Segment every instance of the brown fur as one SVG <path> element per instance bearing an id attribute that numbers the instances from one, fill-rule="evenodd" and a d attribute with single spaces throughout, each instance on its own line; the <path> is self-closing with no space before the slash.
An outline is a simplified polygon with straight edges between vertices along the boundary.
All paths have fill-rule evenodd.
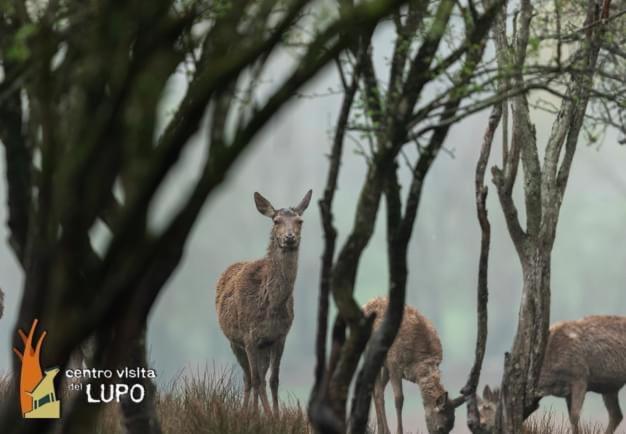
<path id="1" fill-rule="evenodd" d="M 446 433 L 450 431 L 454 422 L 454 410 L 449 404 L 447 393 L 441 384 L 439 366 L 442 360 L 442 347 L 436 331 L 432 323 L 412 307 L 406 305 L 402 322 L 395 340 L 387 354 L 381 374 L 375 384 L 374 397 L 379 433 L 386 434 L 390 432 L 384 409 L 384 391 L 387 381 L 391 381 L 394 394 L 398 427 L 398 433 L 403 433 L 402 418 L 402 407 L 403 403 L 402 380 L 405 379 L 417 384 L 420 389 L 426 413 L 426 422 L 430 433 Z M 363 307 L 365 314 L 375 313 L 374 330 L 381 325 L 388 302 L 387 298 L 374 298 Z"/>
<path id="2" fill-rule="evenodd" d="M 267 200 L 255 192 L 255 201 L 259 212 L 271 218 L 274 223 L 266 256 L 260 260 L 235 263 L 226 269 L 217 282 L 216 297 L 216 309 L 220 325 L 224 333 L 229 340 L 233 351 L 244 372 L 244 405 L 248 406 L 250 389 L 254 389 L 254 409 L 260 399 L 265 411 L 271 413 L 266 391 L 265 377 L 271 364 L 270 385 L 272 393 L 274 412 L 278 412 L 278 395 L 279 367 L 282 356 L 285 340 L 294 318 L 293 301 L 294 282 L 296 278 L 302 214 L 308 205 L 311 195 L 310 190 L 300 204 L 294 208 L 275 210 Z"/>
<path id="3" fill-rule="evenodd" d="M 482 398 L 477 395 L 477 401 L 479 413 L 480 423 L 483 427 L 487 427 L 491 433 L 495 426 L 497 407 L 500 397 L 500 389 L 496 388 L 492 390 L 489 386 L 486 385 L 483 390 L 483 394 Z"/>
<path id="4" fill-rule="evenodd" d="M 626 382 L 626 317 L 616 316 L 590 316 L 579 320 L 558 322 L 551 326 L 545 355 L 538 386 L 539 398 L 550 395 L 566 398 L 573 432 L 577 434 L 580 415 L 586 392 L 590 391 L 602 394 L 604 402 L 609 414 L 609 424 L 606 430 L 606 434 L 612 434 L 623 418 L 618 399 L 618 393 Z"/>

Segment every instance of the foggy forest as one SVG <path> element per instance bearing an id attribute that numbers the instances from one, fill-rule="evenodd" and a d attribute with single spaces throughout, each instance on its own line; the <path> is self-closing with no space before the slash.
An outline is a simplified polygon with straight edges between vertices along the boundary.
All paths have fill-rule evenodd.
<path id="1" fill-rule="evenodd" d="M 578 433 L 626 432 L 619 407 L 626 378 L 626 170 L 626 4 L 614 0 L 262 1 L 88 1 L 0 1 L 0 343 L 0 433 L 384 433 Z M 61 405 L 61 419 L 28 420 L 19 398 L 33 319 L 46 336 L 41 353 L 41 368 L 60 367 L 55 386 Z M 119 369 L 152 368 L 156 377 L 120 381 L 141 386 L 142 400 L 91 405 L 66 372 L 75 368 Z M 562 366 L 577 349 L 579 334 L 587 337 L 585 377 L 564 375 Z M 595 323 L 568 331 L 572 346 L 558 347 L 558 329 L 590 315 L 603 316 Z M 428 363 L 396 372 L 399 360 L 421 352 L 424 344 L 434 355 Z M 272 261 L 292 254 L 291 283 L 277 283 Z M 251 320 L 225 302 L 255 291 Z M 278 327 L 284 308 L 293 322 L 283 327 L 284 351 L 262 332 Z M 267 348 L 268 366 L 247 380 L 246 367 Z M 565 390 L 557 396 L 545 386 L 551 362 Z M 425 322 L 413 341 L 405 335 L 423 315 Z M 266 306 L 281 289 L 287 294 L 272 311 Z M 382 401 L 377 389 L 385 375 L 391 381 Z M 428 378 L 444 393 L 431 399 Z M 107 381 L 82 379 L 93 391 Z M 256 388 L 264 387 L 266 370 L 268 406 Z M 403 401 L 398 402 L 396 379 L 403 387 Z M 380 420 L 380 404 L 389 426 Z"/>

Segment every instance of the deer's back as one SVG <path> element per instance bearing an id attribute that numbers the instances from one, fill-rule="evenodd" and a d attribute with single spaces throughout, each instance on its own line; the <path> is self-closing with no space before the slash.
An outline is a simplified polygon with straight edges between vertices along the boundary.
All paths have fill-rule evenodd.
<path id="1" fill-rule="evenodd" d="M 403 319 L 397 335 L 387 354 L 385 366 L 392 369 L 396 368 L 406 372 L 415 372 L 415 367 L 421 364 L 426 364 L 437 367 L 442 361 L 442 349 L 440 340 L 432 323 L 416 309 L 407 305 L 405 307 Z M 374 329 L 378 328 L 382 322 L 388 302 L 387 298 L 380 297 L 370 301 L 363 307 L 366 314 L 376 312 L 376 317 L 374 324 Z M 406 378 L 412 381 L 416 380 L 407 374 Z"/>
<path id="2" fill-rule="evenodd" d="M 586 379 L 590 390 L 601 392 L 607 390 L 621 387 L 626 381 L 626 317 L 614 316 L 590 316 L 580 320 L 559 322 L 551 326 L 547 349 L 542 369 L 542 383 L 550 383 L 554 384 L 574 381 L 581 378 Z"/>

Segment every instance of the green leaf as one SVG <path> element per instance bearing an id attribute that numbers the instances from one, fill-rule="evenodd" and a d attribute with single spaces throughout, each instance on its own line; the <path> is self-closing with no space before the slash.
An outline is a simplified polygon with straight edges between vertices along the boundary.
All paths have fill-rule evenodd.
<path id="1" fill-rule="evenodd" d="M 24 62 L 30 57 L 31 53 L 30 49 L 28 46 L 28 39 L 37 32 L 37 27 L 33 24 L 25 24 L 15 34 L 13 39 L 8 47 L 6 56 L 8 60 L 16 62 Z"/>

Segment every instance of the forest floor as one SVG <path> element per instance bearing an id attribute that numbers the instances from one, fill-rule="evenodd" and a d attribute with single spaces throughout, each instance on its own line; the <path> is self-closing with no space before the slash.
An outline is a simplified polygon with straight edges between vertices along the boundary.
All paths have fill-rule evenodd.
<path id="1" fill-rule="evenodd" d="M 160 420 L 164 434 L 307 434 L 311 432 L 306 417 L 305 408 L 295 399 L 290 402 L 282 403 L 280 417 L 268 417 L 262 414 L 256 415 L 249 414 L 242 406 L 242 393 L 239 383 L 230 371 L 206 370 L 182 374 L 172 381 L 170 385 L 160 392 L 157 405 Z M 567 419 L 549 412 L 532 416 L 528 423 L 524 434 L 566 434 L 571 433 Z M 97 425 L 91 433 L 96 434 L 124 434 L 120 411 L 117 405 L 109 405 L 101 412 Z M 6 376 L 0 376 L 0 402 L 4 401 L 9 394 L 10 378 Z M 599 425 L 582 425 L 581 434 L 601 434 L 605 431 Z M 458 426 L 451 432 L 456 433 L 468 432 L 466 428 Z"/>

